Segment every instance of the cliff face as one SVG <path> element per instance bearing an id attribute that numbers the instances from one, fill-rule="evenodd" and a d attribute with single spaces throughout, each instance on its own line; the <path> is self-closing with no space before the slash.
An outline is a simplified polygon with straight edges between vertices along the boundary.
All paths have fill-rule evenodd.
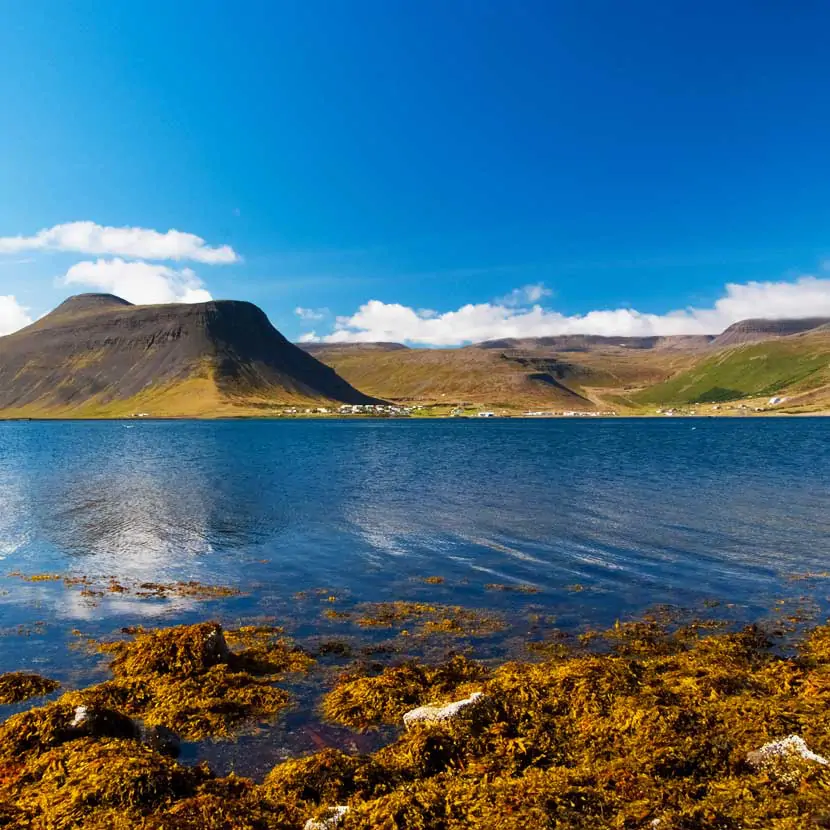
<path id="1" fill-rule="evenodd" d="M 196 398 L 210 393 L 211 406 L 311 401 L 372 402 L 329 368 L 285 339 L 270 323 L 261 309 L 247 302 L 213 301 L 208 303 L 135 306 L 111 295 L 93 294 L 73 297 L 27 328 L 0 339 L 0 410 L 34 407 L 38 409 L 68 411 L 77 408 L 110 408 L 119 401 L 163 398 L 166 390 L 183 399 L 184 414 L 201 410 Z"/>

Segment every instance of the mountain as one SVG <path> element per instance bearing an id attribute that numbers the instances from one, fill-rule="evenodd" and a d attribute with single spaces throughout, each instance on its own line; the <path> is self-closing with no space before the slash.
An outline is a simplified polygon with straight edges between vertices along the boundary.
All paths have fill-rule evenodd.
<path id="1" fill-rule="evenodd" d="M 479 348 L 492 349 L 506 349 L 539 350 L 570 352 L 599 351 L 616 348 L 624 348 L 646 350 L 702 350 L 712 342 L 714 336 L 706 335 L 654 336 L 644 337 L 612 337 L 596 335 L 576 334 L 531 338 L 509 338 L 487 341 L 477 344 Z"/>
<path id="2" fill-rule="evenodd" d="M 749 319 L 738 322 L 730 326 L 721 334 L 712 340 L 711 347 L 716 348 L 766 340 L 793 335 L 816 329 L 830 324 L 830 318 L 776 319 Z"/>
<path id="3" fill-rule="evenodd" d="M 134 305 L 107 293 L 73 296 L 47 315 L 19 332 L 0 338 L 0 416 L 117 416 L 145 412 L 151 415 L 215 415 L 252 414 L 274 404 L 316 402 L 371 403 L 373 399 L 356 390 L 336 372 L 282 337 L 259 308 L 247 302 L 217 301 L 196 304 Z"/>

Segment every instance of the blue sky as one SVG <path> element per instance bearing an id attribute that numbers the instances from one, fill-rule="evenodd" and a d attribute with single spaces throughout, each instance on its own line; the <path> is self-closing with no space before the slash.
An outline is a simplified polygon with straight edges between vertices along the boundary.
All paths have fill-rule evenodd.
<path id="1" fill-rule="evenodd" d="M 825 3 L 612 1 L 317 0 L 252 2 L 5 0 L 0 9 L 0 331 L 9 331 L 79 291 L 111 289 L 135 301 L 245 298 L 263 307 L 277 327 L 291 338 L 392 339 L 427 345 L 450 345 L 494 336 L 586 330 L 613 334 L 715 330 L 740 317 L 830 313 L 830 152 L 830 7 Z"/>

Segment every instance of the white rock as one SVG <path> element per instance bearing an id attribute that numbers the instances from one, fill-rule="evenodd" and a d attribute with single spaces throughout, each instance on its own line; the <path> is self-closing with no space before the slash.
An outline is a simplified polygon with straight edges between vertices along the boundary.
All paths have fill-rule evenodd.
<path id="1" fill-rule="evenodd" d="M 800 774 L 797 768 L 787 770 L 787 761 L 799 758 L 823 765 L 829 765 L 830 761 L 822 756 L 811 751 L 800 736 L 791 735 L 779 740 L 767 743 L 759 749 L 748 753 L 746 759 L 750 766 L 757 771 L 768 770 L 783 783 L 796 786 L 800 779 Z"/>
<path id="2" fill-rule="evenodd" d="M 329 810 L 327 816 L 319 819 L 309 819 L 304 826 L 304 830 L 332 830 L 338 825 L 345 814 L 349 811 L 349 807 L 344 805 L 339 805 Z"/>
<path id="3" fill-rule="evenodd" d="M 747 754 L 747 760 L 750 765 L 757 769 L 763 768 L 775 759 L 797 757 L 824 765 L 830 764 L 826 758 L 811 751 L 801 736 L 791 735 L 783 739 L 767 743 L 759 749 Z"/>
<path id="4" fill-rule="evenodd" d="M 450 703 L 444 706 L 422 706 L 405 713 L 403 717 L 404 724 L 408 727 L 412 724 L 418 722 L 433 722 L 451 719 L 457 716 L 462 710 L 475 705 L 485 697 L 481 692 L 475 692 L 467 698 Z"/>
<path id="5" fill-rule="evenodd" d="M 82 725 L 88 718 L 88 710 L 86 706 L 80 705 L 74 709 L 74 718 L 70 725 L 71 727 L 76 728 Z"/>

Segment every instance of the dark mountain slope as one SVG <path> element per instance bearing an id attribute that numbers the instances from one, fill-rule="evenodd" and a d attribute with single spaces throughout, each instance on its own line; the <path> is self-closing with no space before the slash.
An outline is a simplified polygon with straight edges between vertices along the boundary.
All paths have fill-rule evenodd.
<path id="1" fill-rule="evenodd" d="M 111 295 L 92 294 L 73 297 L 29 327 L 0 339 L 0 410 L 57 413 L 121 414 L 126 404 L 153 403 L 151 414 L 205 414 L 229 408 L 285 402 L 320 401 L 366 403 L 372 400 L 349 385 L 337 373 L 285 339 L 270 323 L 263 311 L 248 302 L 214 301 L 205 303 L 135 306 Z"/>

